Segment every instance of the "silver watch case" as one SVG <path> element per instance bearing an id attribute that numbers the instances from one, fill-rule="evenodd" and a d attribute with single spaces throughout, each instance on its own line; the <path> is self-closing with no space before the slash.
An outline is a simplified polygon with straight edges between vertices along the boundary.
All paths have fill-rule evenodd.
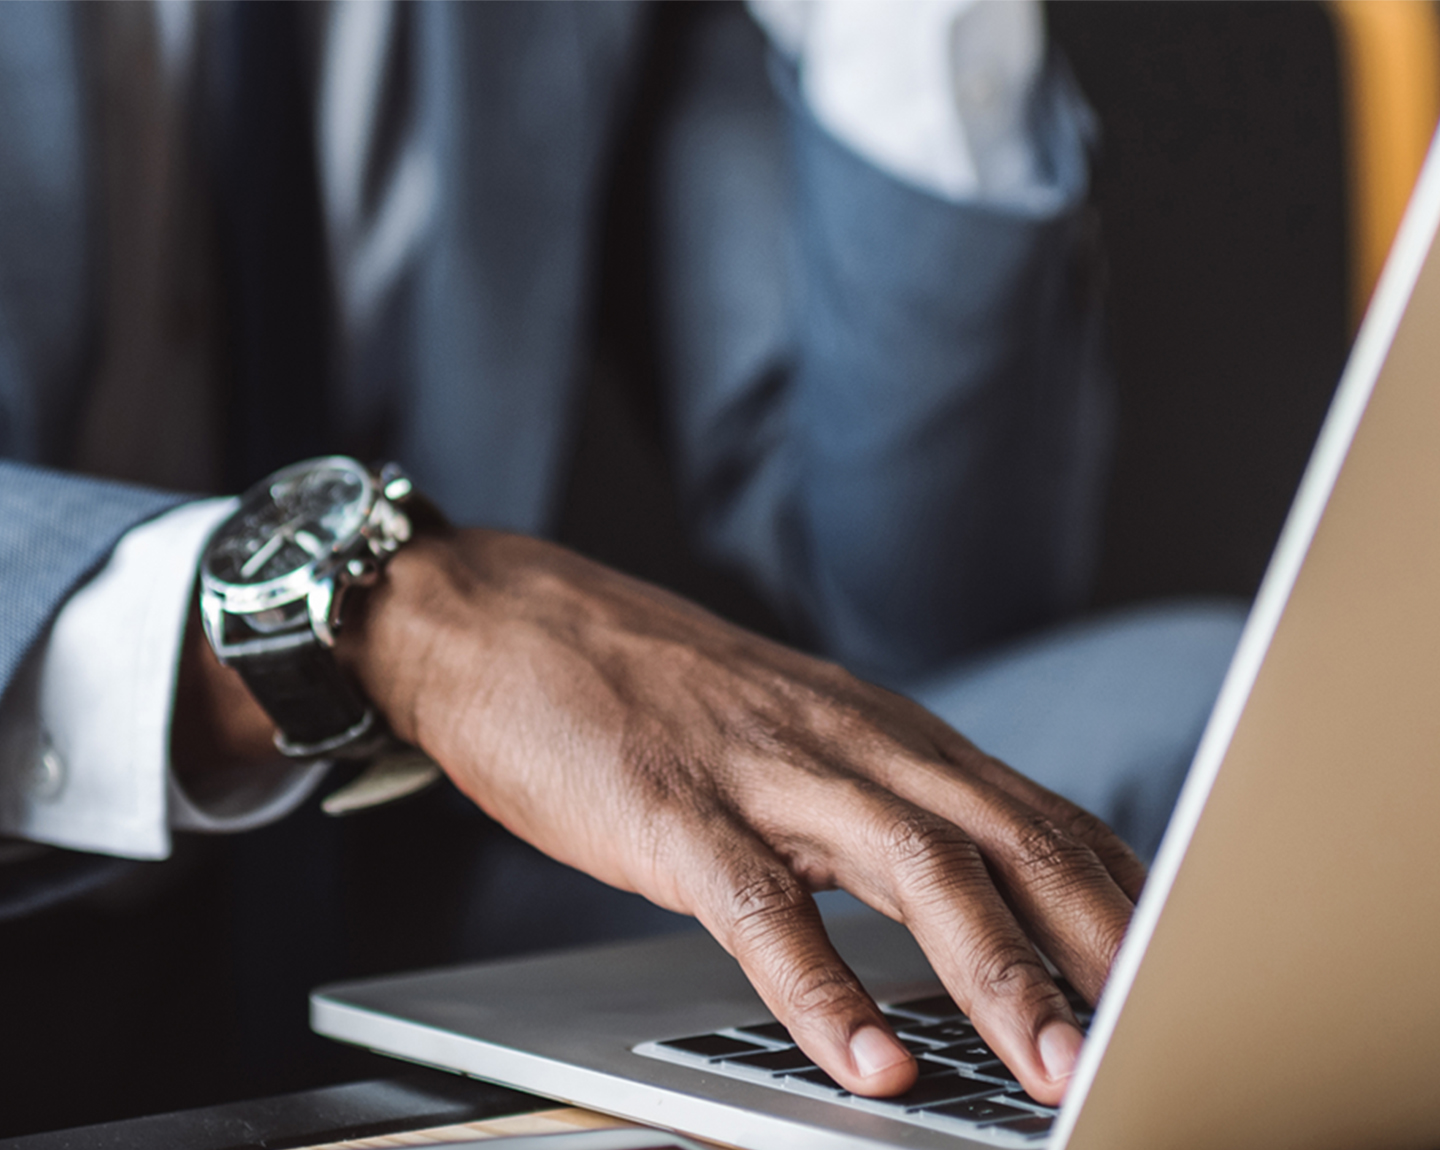
<path id="1" fill-rule="evenodd" d="M 321 469 L 338 469 L 361 481 L 362 493 L 355 501 L 354 527 L 305 564 L 274 578 L 258 583 L 234 583 L 218 577 L 211 569 L 213 553 L 242 512 L 223 522 L 207 547 L 200 571 L 202 621 L 209 641 L 222 663 L 238 655 L 275 651 L 315 640 L 333 648 L 345 594 L 351 587 L 373 585 L 387 559 L 412 536 L 412 523 L 403 506 L 413 495 L 413 484 L 396 464 L 387 464 L 376 473 L 349 457 L 333 456 L 309 460 L 278 471 L 264 481 L 270 489 Z M 243 620 L 245 635 L 231 637 L 227 622 L 232 619 Z M 304 603 L 303 613 L 295 606 Z"/>

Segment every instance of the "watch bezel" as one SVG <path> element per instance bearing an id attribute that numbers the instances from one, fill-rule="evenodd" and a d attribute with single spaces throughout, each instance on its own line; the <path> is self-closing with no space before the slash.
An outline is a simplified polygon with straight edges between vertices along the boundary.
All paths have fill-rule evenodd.
<path id="1" fill-rule="evenodd" d="M 201 591 L 219 600 L 218 607 L 225 612 L 246 615 L 286 606 L 309 597 L 317 582 L 330 578 L 335 571 L 355 556 L 357 544 L 368 545 L 367 530 L 382 492 L 375 476 L 357 460 L 339 455 L 312 459 L 294 464 L 275 472 L 242 496 L 242 509 L 262 485 L 267 489 L 295 474 L 329 468 L 347 470 L 363 483 L 363 493 L 355 502 L 358 507 L 358 526 L 348 535 L 337 540 L 325 553 L 286 573 L 261 583 L 245 584 L 233 583 L 214 575 L 210 569 L 212 549 L 230 528 L 240 509 L 222 523 L 207 546 L 200 567 Z"/>

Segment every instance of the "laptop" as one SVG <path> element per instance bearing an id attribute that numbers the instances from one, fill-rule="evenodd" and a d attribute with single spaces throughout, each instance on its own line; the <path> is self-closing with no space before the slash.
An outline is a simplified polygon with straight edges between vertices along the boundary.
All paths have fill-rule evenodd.
<path id="1" fill-rule="evenodd" d="M 905 931 L 875 914 L 831 920 L 835 942 L 926 1068 L 919 1099 L 853 1099 L 804 1060 L 721 949 L 700 932 L 582 951 L 323 987 L 311 1000 L 316 1031 L 366 1048 L 749 1150 L 1045 1146 L 1060 1150 L 1257 1150 L 1440 1147 L 1440 253 L 1440 162 L 1432 150 L 1203 738 L 1059 1112 L 1029 1101 L 948 998 Z"/>

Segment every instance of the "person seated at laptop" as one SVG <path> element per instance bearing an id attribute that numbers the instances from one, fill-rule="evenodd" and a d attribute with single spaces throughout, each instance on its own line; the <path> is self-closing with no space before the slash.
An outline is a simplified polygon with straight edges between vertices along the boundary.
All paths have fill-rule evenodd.
<path id="1" fill-rule="evenodd" d="M 827 941 L 811 892 L 837 886 L 906 923 L 981 1032 L 1040 1101 L 1059 1099 L 1082 1037 L 1040 956 L 1043 951 L 1089 999 L 1098 996 L 1145 876 L 1133 851 L 1096 816 L 987 753 L 951 726 L 977 698 L 1052 747 L 1020 764 L 1103 801 L 1150 847 L 1219 673 L 1175 652 L 1233 642 L 1234 618 L 1198 619 L 1188 640 L 1167 617 L 976 662 L 973 653 L 1079 606 L 1092 563 L 1106 445 L 1106 397 L 1085 270 L 1086 109 L 1045 43 L 1038 4 L 939 3 L 929 6 L 756 4 L 765 35 L 737 9 L 699 15 L 660 118 L 654 177 L 657 344 L 683 492 L 701 548 L 750 578 L 811 653 L 778 644 L 538 538 L 550 524 L 580 356 L 587 251 L 623 83 L 645 47 L 645 14 L 622 6 L 336 6 L 300 13 L 243 6 L 0 10 L 1 170 L 0 244 L 2 343 L 0 614 L 0 827 L 29 840 L 132 857 L 164 857 L 171 828 L 244 829 L 295 808 L 359 724 L 300 739 L 286 723 L 344 711 L 355 688 L 394 735 L 423 749 L 487 813 L 555 858 L 702 922 L 736 958 L 802 1047 L 851 1091 L 893 1094 L 915 1080 L 914 1061 Z M 249 636 L 286 638 L 240 674 L 218 662 L 192 609 L 195 562 L 232 502 L 185 502 L 160 490 L 215 487 L 292 462 L 318 443 L 401 459 L 420 488 L 465 529 L 420 520 L 385 563 L 358 567 L 331 648 L 264 609 L 244 616 Z M 1117 650 L 1142 686 L 1171 682 L 1158 745 L 1099 710 L 1080 719 L 1114 737 L 1098 752 L 1036 682 L 1077 683 Z M 301 521 L 259 518 L 229 574 L 240 583 L 323 545 Z M 227 194 L 207 200 L 185 111 L 205 65 L 229 80 L 201 121 Z M 231 344 L 218 338 L 217 256 L 202 240 L 210 211 L 232 274 Z M 104 227 L 85 230 L 86 163 L 103 158 Z M 206 358 L 239 347 L 229 410 Z M 64 465 L 152 484 L 121 486 L 24 464 Z M 275 766 L 276 734 L 312 753 L 296 767 Z M 100 319 L 84 307 L 91 268 L 107 276 Z M 101 75 L 81 74 L 77 34 L 93 37 Z M 228 473 L 208 444 L 230 444 Z"/>

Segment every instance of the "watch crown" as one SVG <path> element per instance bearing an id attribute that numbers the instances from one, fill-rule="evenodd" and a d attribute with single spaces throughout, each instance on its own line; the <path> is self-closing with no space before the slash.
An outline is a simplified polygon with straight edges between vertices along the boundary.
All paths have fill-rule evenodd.
<path id="1" fill-rule="evenodd" d="M 403 502 L 414 492 L 413 483 L 396 462 L 384 464 L 380 474 L 380 484 L 385 498 L 393 502 Z"/>
<path id="2" fill-rule="evenodd" d="M 363 586 L 373 585 L 378 579 L 378 568 L 374 561 L 361 557 L 356 557 L 349 560 L 345 566 L 346 571 L 353 583 Z"/>

